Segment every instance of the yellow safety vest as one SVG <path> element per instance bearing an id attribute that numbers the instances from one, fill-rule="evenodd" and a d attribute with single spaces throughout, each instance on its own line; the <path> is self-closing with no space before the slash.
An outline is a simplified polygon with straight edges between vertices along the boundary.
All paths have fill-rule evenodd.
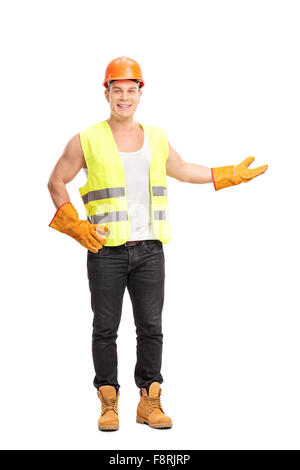
<path id="1" fill-rule="evenodd" d="M 124 166 L 110 127 L 107 121 L 102 121 L 80 132 L 80 139 L 88 170 L 88 181 L 79 191 L 86 209 L 88 219 L 90 223 L 106 226 L 110 232 L 105 246 L 118 246 L 128 241 L 130 234 L 130 224 L 126 191 Z M 163 130 L 152 126 L 139 123 L 148 137 L 151 157 L 149 180 L 149 186 L 151 205 L 151 218 L 155 236 L 163 243 L 170 243 L 170 237 L 167 190 L 166 163 L 169 150 L 167 138 Z"/>

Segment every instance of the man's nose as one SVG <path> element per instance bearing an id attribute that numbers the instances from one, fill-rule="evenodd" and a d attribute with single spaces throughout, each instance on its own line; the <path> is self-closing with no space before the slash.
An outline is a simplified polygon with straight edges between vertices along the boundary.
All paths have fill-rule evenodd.
<path id="1" fill-rule="evenodd" d="M 129 93 L 128 95 L 125 93 L 124 92 L 121 96 L 122 101 L 123 100 L 127 100 L 129 96 Z"/>

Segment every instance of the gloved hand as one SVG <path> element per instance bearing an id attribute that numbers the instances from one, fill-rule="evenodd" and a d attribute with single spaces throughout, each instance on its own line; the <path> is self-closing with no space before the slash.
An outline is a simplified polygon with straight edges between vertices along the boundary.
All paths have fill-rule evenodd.
<path id="1" fill-rule="evenodd" d="M 51 227 L 72 237 L 82 245 L 95 253 L 106 243 L 106 239 L 100 236 L 97 232 L 98 231 L 104 235 L 108 232 L 108 228 L 97 224 L 92 224 L 88 221 L 79 219 L 77 211 L 70 201 L 60 206 L 49 225 Z"/>
<path id="2" fill-rule="evenodd" d="M 247 182 L 254 178 L 263 173 L 268 169 L 268 165 L 264 165 L 253 169 L 249 169 L 248 167 L 255 159 L 255 157 L 251 156 L 246 158 L 243 162 L 238 165 L 234 166 L 219 167 L 215 168 L 211 168 L 215 190 L 219 190 L 233 185 L 237 185 L 243 182 Z"/>

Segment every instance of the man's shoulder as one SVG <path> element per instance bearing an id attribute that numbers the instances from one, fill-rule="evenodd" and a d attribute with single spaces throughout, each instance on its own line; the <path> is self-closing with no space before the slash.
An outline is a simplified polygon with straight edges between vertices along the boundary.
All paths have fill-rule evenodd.
<path id="1" fill-rule="evenodd" d="M 142 123 L 142 126 L 146 127 L 148 130 L 154 132 L 152 133 L 157 133 L 161 135 L 166 135 L 166 131 L 163 129 L 159 127 L 147 124 Z"/>
<path id="2" fill-rule="evenodd" d="M 83 133 L 92 133 L 98 130 L 105 125 L 105 121 L 102 121 L 95 123 L 87 127 L 86 127 L 79 132 Z"/>

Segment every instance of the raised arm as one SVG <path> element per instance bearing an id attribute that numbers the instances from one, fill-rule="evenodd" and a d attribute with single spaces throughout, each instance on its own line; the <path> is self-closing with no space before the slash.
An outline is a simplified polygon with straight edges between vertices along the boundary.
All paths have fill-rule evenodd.
<path id="1" fill-rule="evenodd" d="M 203 183 L 208 183 L 212 182 L 211 169 L 207 167 L 192 163 L 189 163 L 183 160 L 180 156 L 175 150 L 169 143 L 169 155 L 167 160 L 166 167 L 167 175 L 176 179 L 182 182 L 187 182 L 196 184 Z"/>
<path id="2" fill-rule="evenodd" d="M 248 168 L 255 158 L 253 156 L 245 158 L 240 164 L 235 165 L 211 168 L 192 163 L 185 162 L 169 143 L 169 154 L 166 165 L 167 175 L 183 182 L 198 184 L 209 183 L 213 182 L 216 191 L 223 188 L 239 184 L 243 182 L 247 182 L 256 177 L 264 173 L 267 169 L 269 165 L 265 165 L 255 168 Z"/>

